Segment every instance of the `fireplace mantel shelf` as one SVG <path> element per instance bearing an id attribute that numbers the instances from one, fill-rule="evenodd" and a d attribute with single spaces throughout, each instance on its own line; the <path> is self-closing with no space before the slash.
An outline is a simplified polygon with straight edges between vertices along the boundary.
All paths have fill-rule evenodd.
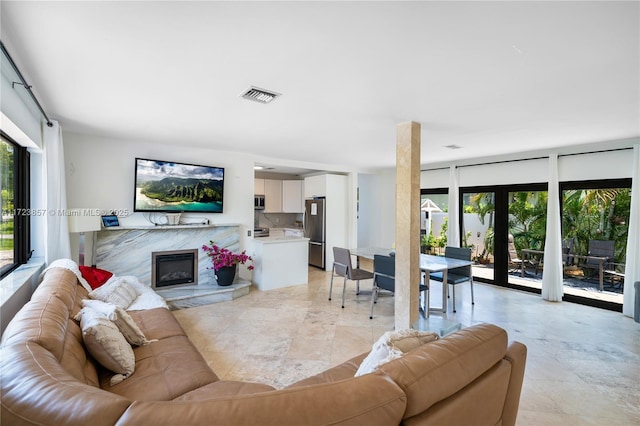
<path id="1" fill-rule="evenodd" d="M 150 231 L 155 230 L 162 230 L 185 229 L 206 228 L 229 227 L 236 226 L 240 225 L 236 223 L 232 223 L 230 224 L 200 224 L 178 225 L 144 225 L 124 226 L 110 227 L 100 229 L 103 231 L 111 231 L 134 230 L 146 230 Z"/>

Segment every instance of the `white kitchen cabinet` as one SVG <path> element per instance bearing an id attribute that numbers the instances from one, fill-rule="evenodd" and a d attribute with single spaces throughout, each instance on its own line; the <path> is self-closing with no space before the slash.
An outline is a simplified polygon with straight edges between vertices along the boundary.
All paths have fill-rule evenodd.
<path id="1" fill-rule="evenodd" d="M 304 198 L 323 197 L 327 195 L 326 191 L 327 175 L 319 175 L 305 178 L 304 183 Z"/>
<path id="2" fill-rule="evenodd" d="M 265 179 L 255 178 L 254 181 L 254 194 L 257 195 L 265 195 Z"/>
<path id="3" fill-rule="evenodd" d="M 254 260 L 253 283 L 262 291 L 308 283 L 308 238 L 284 237 L 267 237 L 255 239 L 254 244 L 255 251 Z"/>
<path id="4" fill-rule="evenodd" d="M 282 207 L 282 181 L 278 180 L 264 179 L 265 193 L 264 191 L 265 199 L 265 206 L 264 213 L 279 213 L 283 212 Z"/>
<path id="5" fill-rule="evenodd" d="M 282 211 L 285 213 L 304 213 L 304 204 L 303 187 L 304 181 L 300 180 L 284 180 L 282 183 Z"/>

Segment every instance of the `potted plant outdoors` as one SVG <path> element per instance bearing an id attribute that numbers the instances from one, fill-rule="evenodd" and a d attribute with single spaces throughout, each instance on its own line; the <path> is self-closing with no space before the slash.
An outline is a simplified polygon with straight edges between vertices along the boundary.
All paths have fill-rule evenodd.
<path id="1" fill-rule="evenodd" d="M 436 239 L 431 231 L 430 231 L 428 235 L 424 234 L 421 237 L 421 252 L 425 254 L 432 254 L 433 247 L 434 248 L 437 244 L 437 243 Z"/>
<path id="2" fill-rule="evenodd" d="M 226 286 L 231 285 L 235 277 L 238 264 L 244 264 L 247 262 L 252 262 L 253 260 L 251 256 L 247 255 L 245 250 L 240 253 L 234 253 L 228 249 L 217 246 L 213 241 L 209 241 L 209 245 L 203 245 L 202 249 L 210 259 L 212 263 L 212 266 L 206 268 L 213 271 L 216 276 L 217 284 L 221 286 Z M 250 270 L 254 269 L 253 265 L 250 264 L 246 267 Z"/>

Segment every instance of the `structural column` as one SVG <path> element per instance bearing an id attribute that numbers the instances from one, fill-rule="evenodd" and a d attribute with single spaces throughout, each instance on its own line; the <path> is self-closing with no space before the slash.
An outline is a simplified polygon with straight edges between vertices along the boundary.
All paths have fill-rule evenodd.
<path id="1" fill-rule="evenodd" d="M 396 172 L 396 218 L 395 241 L 396 252 L 395 299 L 395 330 L 408 328 L 418 319 L 420 271 L 419 267 L 420 245 L 420 142 L 420 124 L 415 122 L 397 124 Z"/>

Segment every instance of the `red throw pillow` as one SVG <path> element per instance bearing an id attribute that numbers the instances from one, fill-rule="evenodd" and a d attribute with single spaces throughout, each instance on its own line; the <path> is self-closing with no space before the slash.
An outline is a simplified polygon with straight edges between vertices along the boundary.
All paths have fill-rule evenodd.
<path id="1" fill-rule="evenodd" d="M 92 289 L 94 290 L 98 288 L 108 281 L 113 275 L 111 272 L 94 267 L 84 266 L 79 266 L 82 275 L 89 284 Z"/>

